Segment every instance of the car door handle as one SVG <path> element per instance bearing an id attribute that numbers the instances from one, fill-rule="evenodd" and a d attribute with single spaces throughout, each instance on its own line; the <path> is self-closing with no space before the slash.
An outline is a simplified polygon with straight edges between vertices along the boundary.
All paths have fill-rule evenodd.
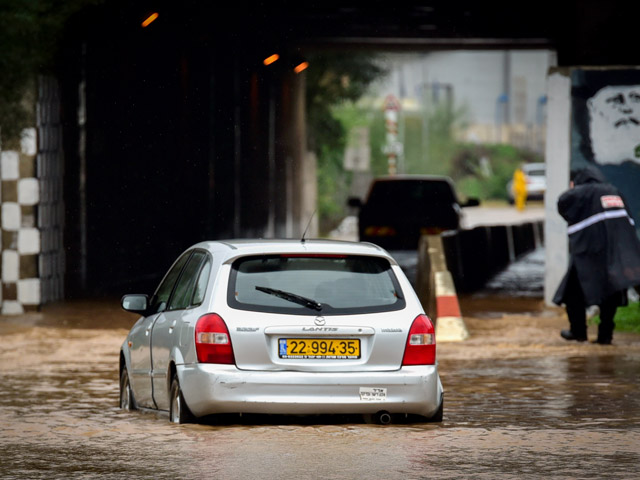
<path id="1" fill-rule="evenodd" d="M 174 320 L 171 325 L 169 329 L 169 333 L 172 333 L 176 325 L 177 321 L 178 320 Z"/>

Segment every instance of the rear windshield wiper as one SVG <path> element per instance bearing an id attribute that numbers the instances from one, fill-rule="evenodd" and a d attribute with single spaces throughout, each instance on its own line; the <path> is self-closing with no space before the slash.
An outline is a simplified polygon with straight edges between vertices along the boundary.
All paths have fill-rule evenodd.
<path id="1" fill-rule="evenodd" d="M 322 310 L 322 305 L 318 302 L 314 300 L 288 292 L 267 287 L 255 286 L 255 289 L 263 292 L 283 299 L 318 311 Z"/>

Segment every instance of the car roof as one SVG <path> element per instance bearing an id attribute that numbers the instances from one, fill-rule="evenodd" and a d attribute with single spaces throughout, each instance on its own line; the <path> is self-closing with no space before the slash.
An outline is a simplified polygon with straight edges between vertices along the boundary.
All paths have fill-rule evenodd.
<path id="1" fill-rule="evenodd" d="M 453 182 L 451 178 L 447 176 L 439 175 L 413 174 L 397 174 L 399 175 L 394 175 L 378 177 L 374 178 L 374 182 L 381 182 L 406 181 L 444 181 L 452 184 Z"/>
<path id="2" fill-rule="evenodd" d="M 241 256 L 281 254 L 330 254 L 353 255 L 367 255 L 387 258 L 393 266 L 398 264 L 385 250 L 378 246 L 367 242 L 354 242 L 337 240 L 309 239 L 302 240 L 296 239 L 231 239 L 229 240 L 207 241 L 193 245 L 190 249 L 197 248 L 206 250 L 215 255 L 222 256 L 221 263 L 228 263 Z"/>
<path id="3" fill-rule="evenodd" d="M 415 196 L 412 192 L 412 187 L 430 189 L 435 188 L 439 189 L 431 192 L 432 194 L 451 195 L 453 201 L 459 203 L 458 197 L 453 180 L 447 176 L 439 175 L 405 174 L 378 177 L 371 183 L 367 197 L 367 203 L 370 203 L 375 195 L 380 198 L 381 190 L 384 195 L 391 193 L 399 198 L 403 198 L 411 201 L 415 200 Z M 388 192 L 387 189 L 393 189 L 393 192 Z"/>
<path id="4" fill-rule="evenodd" d="M 540 169 L 545 169 L 546 164 L 541 162 L 542 163 L 527 163 L 523 165 L 523 170 Z"/>

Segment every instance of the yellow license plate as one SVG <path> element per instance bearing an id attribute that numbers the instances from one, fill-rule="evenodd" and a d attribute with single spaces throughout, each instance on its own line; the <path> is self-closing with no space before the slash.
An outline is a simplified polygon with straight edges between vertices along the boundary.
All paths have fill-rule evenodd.
<path id="1" fill-rule="evenodd" d="M 341 339 L 293 338 L 279 338 L 279 357 L 293 359 L 356 359 L 360 358 L 360 339 Z"/>

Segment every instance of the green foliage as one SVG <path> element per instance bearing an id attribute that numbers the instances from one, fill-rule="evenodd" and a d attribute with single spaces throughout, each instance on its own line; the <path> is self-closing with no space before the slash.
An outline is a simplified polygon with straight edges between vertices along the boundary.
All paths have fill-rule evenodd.
<path id="1" fill-rule="evenodd" d="M 451 160 L 449 174 L 453 179 L 462 195 L 469 197 L 474 197 L 484 200 L 491 199 L 508 200 L 506 185 L 512 178 L 514 170 L 523 162 L 543 162 L 541 155 L 509 145 L 492 145 L 458 144 Z"/>
<path id="2" fill-rule="evenodd" d="M 342 162 L 347 140 L 346 133 L 356 126 L 367 126 L 369 130 L 372 176 L 380 176 L 388 174 L 388 160 L 383 148 L 386 142 L 386 127 L 383 109 L 373 108 L 362 101 L 356 102 L 366 91 L 371 82 L 387 73 L 375 64 L 375 58 L 361 55 L 338 54 L 334 55 L 318 55 L 312 58 L 307 84 L 307 96 L 309 131 L 309 145 L 318 154 L 318 188 L 321 231 L 325 232 L 336 226 L 346 213 L 345 204 L 350 179 L 343 169 Z M 436 174 L 449 176 L 454 180 L 461 197 L 473 197 L 483 200 L 507 200 L 506 186 L 518 166 L 524 162 L 543 162 L 541 155 L 508 145 L 482 145 L 459 142 L 454 134 L 468 125 L 468 108 L 464 105 L 454 105 L 449 97 L 438 101 L 425 97 L 422 102 L 427 105 L 420 110 L 400 111 L 398 122 L 398 139 L 404 145 L 404 154 L 398 165 L 398 171 L 411 174 Z"/>
<path id="3" fill-rule="evenodd" d="M 321 156 L 324 146 L 328 146 L 332 149 L 344 148 L 346 131 L 340 120 L 334 116 L 333 111 L 334 107 L 358 100 L 365 92 L 370 83 L 384 73 L 383 69 L 377 66 L 372 56 L 363 54 L 341 53 L 317 53 L 309 56 L 310 67 L 307 72 L 307 88 L 306 95 L 309 132 L 309 147 L 318 154 L 319 162 L 323 161 Z"/>
<path id="4" fill-rule="evenodd" d="M 319 158 L 323 158 L 324 162 L 318 162 L 317 174 L 318 188 L 318 206 L 320 229 L 323 232 L 327 232 L 336 227 L 339 222 L 345 215 L 345 207 L 351 176 L 343 170 L 342 161 L 343 152 L 337 150 L 333 150 L 326 145 Z"/>
<path id="5" fill-rule="evenodd" d="M 386 128 L 384 114 L 382 111 L 377 111 L 372 114 L 370 126 L 371 171 L 374 176 L 381 176 L 387 174 L 388 170 L 388 161 L 387 157 L 383 152 L 383 148 L 386 142 Z"/>
<path id="6" fill-rule="evenodd" d="M 543 161 L 540 155 L 508 145 L 481 145 L 459 142 L 455 136 L 455 132 L 466 128 L 468 113 L 466 106 L 456 106 L 444 101 L 436 104 L 429 104 L 425 110 L 409 110 L 400 112 L 398 122 L 398 138 L 404 145 L 404 155 L 399 165 L 399 171 L 411 174 L 437 174 L 450 176 L 454 181 L 462 198 L 474 197 L 483 200 L 507 200 L 506 186 L 516 168 L 523 162 Z M 342 162 L 346 139 L 345 132 L 356 126 L 365 126 L 369 128 L 371 156 L 371 172 L 374 177 L 388 174 L 388 160 L 383 148 L 386 142 L 386 128 L 383 110 L 379 107 L 373 108 L 362 100 L 357 103 L 340 101 L 329 110 L 330 116 L 318 108 L 314 114 L 314 128 L 321 145 L 318 166 L 319 205 L 321 229 L 325 232 L 334 227 L 343 217 L 346 212 L 344 207 L 349 186 L 349 177 L 343 172 Z M 324 114 L 317 117 L 319 111 Z"/>
<path id="7" fill-rule="evenodd" d="M 411 174 L 433 174 L 450 176 L 456 184 L 458 190 L 463 197 L 473 197 L 483 200 L 493 199 L 500 200 L 507 200 L 506 185 L 513 175 L 514 170 L 523 162 L 539 162 L 543 161 L 540 155 L 509 145 L 480 145 L 460 142 L 455 137 L 455 132 L 466 127 L 468 111 L 465 106 L 453 106 L 444 102 L 426 108 L 426 113 L 422 111 L 401 112 L 399 120 L 399 134 L 404 146 L 404 172 Z M 387 159 L 382 150 L 385 140 L 384 113 L 380 111 L 374 113 L 370 123 L 372 162 L 372 171 L 375 176 L 387 174 Z"/>
<path id="8" fill-rule="evenodd" d="M 454 137 L 454 130 L 463 128 L 466 123 L 467 110 L 465 106 L 455 108 L 444 102 L 435 106 L 431 111 L 427 111 L 426 120 L 426 127 L 428 141 L 426 151 L 426 166 L 429 172 L 435 174 L 439 174 L 452 176 L 450 162 L 454 155 L 458 147 L 458 143 Z"/>
<path id="9" fill-rule="evenodd" d="M 350 176 L 343 168 L 343 160 L 347 139 L 347 135 L 351 128 L 362 124 L 363 119 L 360 111 L 354 106 L 354 102 L 362 96 L 372 81 L 384 74 L 384 70 L 376 65 L 374 56 L 362 54 L 343 53 L 323 54 L 318 53 L 309 57 L 310 67 L 307 72 L 307 89 L 306 93 L 309 148 L 316 153 L 318 161 L 318 210 L 321 233 L 333 229 L 346 213 L 346 199 L 350 182 Z"/>
<path id="10" fill-rule="evenodd" d="M 452 108 L 445 102 L 430 107 L 425 111 L 401 111 L 399 115 L 399 140 L 404 144 L 404 154 L 399 166 L 399 171 L 411 174 L 434 174 L 449 175 L 449 160 L 456 151 L 457 143 L 453 135 L 455 129 L 461 128 L 465 125 L 467 112 L 465 107 Z M 386 141 L 386 129 L 384 117 L 384 112 L 381 110 L 374 113 L 370 126 L 372 161 L 372 172 L 376 175 L 383 175 L 387 173 L 387 158 L 383 151 L 383 147 Z"/>
<path id="11" fill-rule="evenodd" d="M 49 73 L 53 67 L 54 59 L 59 47 L 59 41 L 66 22 L 74 13 L 87 6 L 99 4 L 103 0 L 1 0 L 0 5 L 0 125 L 3 140 L 16 139 L 23 128 L 32 124 L 34 114 L 32 104 L 24 101 L 32 94 L 35 84 L 35 79 L 38 74 Z"/>

